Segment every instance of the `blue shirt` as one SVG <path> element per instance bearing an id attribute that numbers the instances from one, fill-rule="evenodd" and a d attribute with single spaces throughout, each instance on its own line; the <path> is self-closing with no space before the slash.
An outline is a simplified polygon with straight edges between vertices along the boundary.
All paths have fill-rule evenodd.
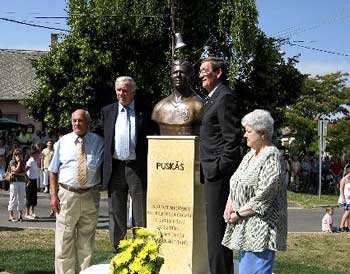
<path id="1" fill-rule="evenodd" d="M 134 101 L 133 101 L 129 104 L 128 109 L 128 111 L 130 127 L 130 133 L 129 144 L 130 154 L 128 158 L 126 159 L 122 159 L 118 153 L 119 150 L 118 147 L 120 144 L 121 137 L 121 133 L 127 130 L 126 126 L 122 120 L 123 119 L 118 119 L 121 117 L 120 113 L 124 111 L 126 111 L 124 106 L 119 103 L 118 110 L 118 114 L 115 125 L 114 140 L 114 144 L 115 144 L 113 157 L 114 159 L 125 160 L 135 160 L 136 158 L 136 154 L 135 150 L 136 146 L 136 133 L 135 122 L 136 124 L 135 116 L 135 112 Z"/>
<path id="2" fill-rule="evenodd" d="M 76 147 L 78 136 L 73 132 L 65 135 L 55 143 L 55 148 L 53 157 L 48 169 L 51 172 L 58 174 L 58 182 L 66 184 L 75 188 L 80 188 L 80 184 L 76 182 L 77 172 L 77 151 Z M 101 182 L 101 166 L 103 159 L 103 153 L 104 145 L 103 138 L 88 131 L 84 137 L 84 146 L 87 162 L 87 183 L 83 187 L 91 187 Z"/>

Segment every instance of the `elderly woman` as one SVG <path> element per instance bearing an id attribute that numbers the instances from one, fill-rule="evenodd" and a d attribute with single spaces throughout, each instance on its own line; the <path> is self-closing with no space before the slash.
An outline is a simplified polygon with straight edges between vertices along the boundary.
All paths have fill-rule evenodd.
<path id="1" fill-rule="evenodd" d="M 242 120 L 242 124 L 245 129 L 245 136 L 247 139 L 247 144 L 251 149 L 245 156 L 238 168 L 231 178 L 230 183 L 230 192 L 225 209 L 224 216 L 227 226 L 222 244 L 231 249 L 239 250 L 239 272 L 243 274 L 249 274 L 254 273 L 265 274 L 272 273 L 275 254 L 276 250 L 286 250 L 287 226 L 287 206 L 286 191 L 287 187 L 284 183 L 281 155 L 276 147 L 272 145 L 271 141 L 273 133 L 273 119 L 268 111 L 257 109 L 245 116 Z"/>

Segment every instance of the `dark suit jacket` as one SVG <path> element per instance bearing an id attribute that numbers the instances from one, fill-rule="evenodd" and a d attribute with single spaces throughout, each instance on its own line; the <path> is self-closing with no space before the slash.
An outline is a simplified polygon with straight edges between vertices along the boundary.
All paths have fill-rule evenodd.
<path id="1" fill-rule="evenodd" d="M 137 168 L 141 179 L 146 185 L 147 173 L 147 156 L 148 146 L 147 135 L 152 135 L 157 134 L 157 124 L 151 120 L 151 110 L 137 103 L 139 102 L 135 98 L 135 109 L 136 141 L 136 160 Z M 110 182 L 112 171 L 112 158 L 114 151 L 114 140 L 115 124 L 117 117 L 119 104 L 117 102 L 103 107 L 101 113 L 103 123 L 104 141 L 105 142 L 104 149 L 103 178 L 103 187 L 107 188 Z"/>
<path id="2" fill-rule="evenodd" d="M 200 130 L 200 153 L 201 165 L 204 177 L 208 181 L 214 181 L 218 178 L 232 175 L 235 170 L 238 166 L 240 159 L 240 144 L 241 140 L 240 121 L 238 117 L 237 100 L 235 96 L 228 87 L 222 84 L 221 83 L 208 102 L 204 105 Z"/>

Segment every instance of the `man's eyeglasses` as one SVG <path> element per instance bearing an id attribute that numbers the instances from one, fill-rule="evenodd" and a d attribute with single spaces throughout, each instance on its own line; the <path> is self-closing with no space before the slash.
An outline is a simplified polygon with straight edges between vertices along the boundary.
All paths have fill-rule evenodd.
<path id="1" fill-rule="evenodd" d="M 207 76 L 208 75 L 212 72 L 211 71 L 205 70 L 204 69 L 199 71 L 199 75 Z"/>

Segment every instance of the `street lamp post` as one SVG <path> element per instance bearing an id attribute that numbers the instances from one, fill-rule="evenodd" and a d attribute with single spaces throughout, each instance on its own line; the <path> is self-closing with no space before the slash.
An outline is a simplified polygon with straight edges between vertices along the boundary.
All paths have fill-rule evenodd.
<path id="1" fill-rule="evenodd" d="M 326 120 L 319 120 L 318 122 L 318 126 L 319 146 L 319 190 L 318 188 L 319 199 L 321 199 L 321 193 L 322 175 L 322 161 L 323 157 L 326 147 L 327 126 L 328 121 Z"/>

